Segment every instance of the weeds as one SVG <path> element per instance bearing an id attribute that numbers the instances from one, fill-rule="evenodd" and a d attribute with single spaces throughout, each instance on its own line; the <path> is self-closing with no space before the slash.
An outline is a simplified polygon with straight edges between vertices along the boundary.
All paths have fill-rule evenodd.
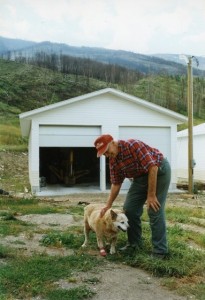
<path id="1" fill-rule="evenodd" d="M 64 247 L 62 246 L 67 247 L 71 249 L 79 249 L 82 244 L 83 239 L 83 235 L 77 235 L 70 233 L 65 233 L 53 232 L 55 233 L 50 233 L 43 236 L 40 242 L 42 245 L 47 246 Z"/>

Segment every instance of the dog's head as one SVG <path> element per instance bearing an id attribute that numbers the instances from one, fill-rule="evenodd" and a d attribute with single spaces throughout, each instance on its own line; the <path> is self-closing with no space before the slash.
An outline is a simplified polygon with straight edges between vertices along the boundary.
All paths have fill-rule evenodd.
<path id="1" fill-rule="evenodd" d="M 111 212 L 111 216 L 113 221 L 114 226 L 118 229 L 124 231 L 122 232 L 126 232 L 129 226 L 128 222 L 128 218 L 126 216 L 123 212 L 117 212 L 113 210 L 109 211 Z"/>

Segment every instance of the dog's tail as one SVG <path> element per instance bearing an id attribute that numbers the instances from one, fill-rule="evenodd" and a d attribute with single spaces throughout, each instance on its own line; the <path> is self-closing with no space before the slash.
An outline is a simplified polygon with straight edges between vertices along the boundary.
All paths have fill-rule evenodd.
<path id="1" fill-rule="evenodd" d="M 79 200 L 78 205 L 85 205 L 86 206 L 90 204 L 89 202 L 84 201 L 80 201 Z"/>

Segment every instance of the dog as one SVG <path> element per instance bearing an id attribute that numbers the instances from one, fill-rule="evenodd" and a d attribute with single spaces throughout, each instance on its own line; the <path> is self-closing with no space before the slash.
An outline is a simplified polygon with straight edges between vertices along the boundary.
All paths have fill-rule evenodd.
<path id="1" fill-rule="evenodd" d="M 100 256 L 106 256 L 107 254 L 104 245 L 104 239 L 110 243 L 110 254 L 116 253 L 116 249 L 117 235 L 120 230 L 126 232 L 129 226 L 128 223 L 128 219 L 124 213 L 120 210 L 116 209 L 108 209 L 102 218 L 100 215 L 100 213 L 104 205 L 100 204 L 88 204 L 84 209 L 84 229 L 85 239 L 82 247 L 86 247 L 88 244 L 89 233 L 91 229 L 93 231 L 96 233 L 98 247 L 100 250 Z"/>

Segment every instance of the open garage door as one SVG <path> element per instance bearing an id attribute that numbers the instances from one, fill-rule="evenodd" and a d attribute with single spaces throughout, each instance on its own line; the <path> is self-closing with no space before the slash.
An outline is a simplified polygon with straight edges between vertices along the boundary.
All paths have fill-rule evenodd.
<path id="1" fill-rule="evenodd" d="M 40 169 L 41 187 L 51 185 L 60 185 L 66 187 L 73 187 L 79 186 L 83 187 L 90 186 L 99 186 L 99 160 L 96 156 L 96 152 L 95 148 L 81 147 L 40 147 Z"/>
<path id="2" fill-rule="evenodd" d="M 88 126 L 83 127 L 81 126 L 66 126 L 44 125 L 39 127 L 40 137 L 39 135 L 40 152 L 40 162 L 39 167 L 41 184 L 41 188 L 43 184 L 50 185 L 60 185 L 70 187 L 79 185 L 83 187 L 94 185 L 95 186 L 99 186 L 99 175 L 100 169 L 99 164 L 99 160 L 96 156 L 96 150 L 93 145 L 95 138 L 100 135 L 100 127 Z"/>

